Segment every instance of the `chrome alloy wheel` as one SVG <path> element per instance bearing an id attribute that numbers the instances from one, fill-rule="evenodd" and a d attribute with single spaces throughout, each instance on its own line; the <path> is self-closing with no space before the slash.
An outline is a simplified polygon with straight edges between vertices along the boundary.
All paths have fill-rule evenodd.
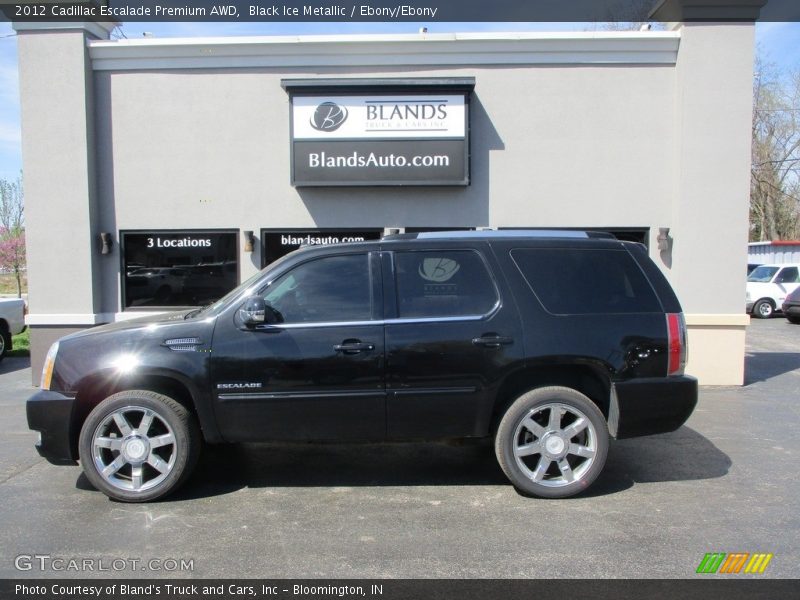
<path id="1" fill-rule="evenodd" d="M 167 477 L 174 467 L 177 455 L 176 439 L 173 431 L 164 418 L 151 409 L 139 406 L 126 406 L 112 412 L 103 419 L 94 431 L 92 439 L 92 452 L 95 469 L 105 481 L 116 488 L 127 491 L 142 492 L 157 486 Z"/>
<path id="2" fill-rule="evenodd" d="M 594 462 L 597 452 L 597 434 L 594 426 L 586 415 L 574 407 L 558 403 L 551 403 L 538 406 L 528 412 L 520 421 L 515 430 L 513 450 L 515 461 L 525 476 L 535 483 L 554 488 L 566 486 L 582 479 Z"/>

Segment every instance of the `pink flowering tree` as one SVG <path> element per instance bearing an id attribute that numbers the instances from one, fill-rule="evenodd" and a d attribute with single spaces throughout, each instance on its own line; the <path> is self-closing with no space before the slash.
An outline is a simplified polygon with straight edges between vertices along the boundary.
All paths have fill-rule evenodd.
<path id="1" fill-rule="evenodd" d="M 18 297 L 21 297 L 22 286 L 21 273 L 26 269 L 26 256 L 24 226 L 24 200 L 21 176 L 15 181 L 0 179 L 0 272 L 13 272 L 16 278 Z"/>
<path id="2" fill-rule="evenodd" d="M 23 228 L 11 229 L 4 228 L 0 230 L 0 269 L 5 272 L 13 272 L 16 277 L 18 297 L 21 297 L 22 286 L 21 277 L 21 272 L 26 268 L 26 253 L 24 232 Z"/>

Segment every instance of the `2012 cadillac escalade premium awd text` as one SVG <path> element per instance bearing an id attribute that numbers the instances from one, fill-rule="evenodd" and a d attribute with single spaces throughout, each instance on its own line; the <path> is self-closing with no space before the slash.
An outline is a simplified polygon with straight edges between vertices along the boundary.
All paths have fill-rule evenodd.
<path id="1" fill-rule="evenodd" d="M 503 231 L 402 234 L 371 242 L 301 249 L 280 259 L 212 305 L 205 308 L 111 324 L 64 337 L 49 349 L 39 390 L 27 403 L 28 426 L 40 432 L 39 453 L 55 464 L 81 464 L 89 481 L 113 499 L 132 502 L 154 500 L 176 489 L 191 474 L 203 443 L 287 440 L 419 440 L 494 436 L 497 459 L 509 479 L 522 492 L 542 497 L 567 497 L 585 490 L 603 470 L 610 436 L 621 438 L 673 431 L 686 421 L 697 402 L 697 380 L 684 374 L 686 332 L 680 305 L 668 283 L 641 245 L 618 241 L 606 235 L 571 231 Z"/>

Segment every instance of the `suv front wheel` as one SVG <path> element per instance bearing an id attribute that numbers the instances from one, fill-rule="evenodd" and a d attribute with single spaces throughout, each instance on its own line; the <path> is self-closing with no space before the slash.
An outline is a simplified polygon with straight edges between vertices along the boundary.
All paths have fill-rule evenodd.
<path id="1" fill-rule="evenodd" d="M 175 490 L 188 478 L 198 459 L 201 445 L 200 432 L 195 418 L 188 409 L 173 399 L 158 393 L 142 390 L 131 390 L 117 393 L 105 399 L 92 410 L 82 427 L 79 443 L 79 450 L 82 467 L 86 476 L 93 485 L 112 499 L 127 502 L 142 502 L 155 500 Z"/>
<path id="2" fill-rule="evenodd" d="M 523 394 L 510 405 L 499 425 L 495 440 L 495 450 L 500 466 L 517 489 L 532 495 L 545 498 L 563 498 L 577 494 L 587 489 L 603 469 L 608 451 L 608 434 L 605 419 L 598 407 L 586 396 L 571 388 L 554 386 L 534 389 Z"/>

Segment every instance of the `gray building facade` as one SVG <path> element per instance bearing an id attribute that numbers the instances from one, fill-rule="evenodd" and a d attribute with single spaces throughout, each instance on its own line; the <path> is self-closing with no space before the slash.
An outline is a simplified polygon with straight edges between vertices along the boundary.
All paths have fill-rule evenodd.
<path id="1" fill-rule="evenodd" d="M 18 24 L 24 177 L 26 195 L 31 343 L 35 378 L 49 344 L 65 333 L 211 298 L 255 273 L 286 244 L 379 234 L 386 229 L 542 227 L 603 229 L 644 242 L 677 291 L 686 313 L 690 339 L 689 371 L 704 384 L 742 384 L 745 328 L 743 277 L 748 212 L 754 23 L 733 23 L 672 23 L 666 31 L 491 34 L 451 34 L 108 40 L 111 23 Z M 342 108 L 350 117 L 392 94 L 405 107 L 413 100 L 447 100 L 449 109 L 465 106 L 465 128 L 445 137 L 450 143 L 466 137 L 468 181 L 405 185 L 379 185 L 373 182 L 303 185 L 294 180 L 293 142 L 318 139 L 302 127 L 333 128 Z M 412 139 L 436 149 L 436 134 L 426 130 Z"/>

